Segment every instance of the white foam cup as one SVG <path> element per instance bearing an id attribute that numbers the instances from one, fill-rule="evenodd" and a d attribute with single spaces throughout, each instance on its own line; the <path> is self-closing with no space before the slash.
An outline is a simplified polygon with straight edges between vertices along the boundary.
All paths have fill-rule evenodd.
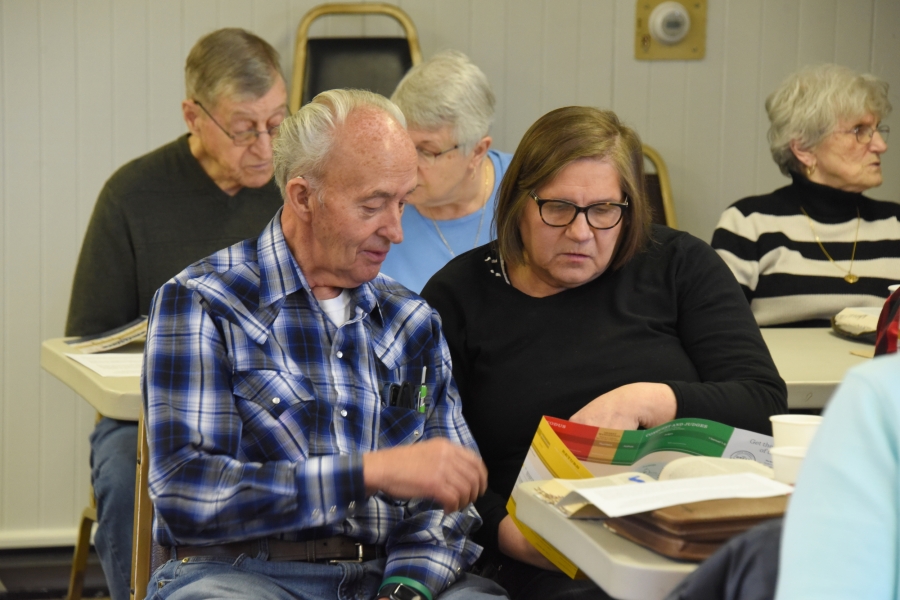
<path id="1" fill-rule="evenodd" d="M 790 414 L 769 416 L 773 427 L 774 447 L 797 446 L 808 447 L 814 435 L 822 420 L 822 416 L 814 415 Z"/>
<path id="2" fill-rule="evenodd" d="M 775 480 L 787 484 L 795 484 L 801 465 L 806 453 L 806 447 L 791 446 L 779 447 L 775 446 L 769 450 L 772 456 Z"/>

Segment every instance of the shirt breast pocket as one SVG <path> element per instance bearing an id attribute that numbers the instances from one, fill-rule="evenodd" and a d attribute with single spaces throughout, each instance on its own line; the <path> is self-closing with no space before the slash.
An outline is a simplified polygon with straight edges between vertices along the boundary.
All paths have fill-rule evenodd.
<path id="1" fill-rule="evenodd" d="M 413 443 L 423 438 L 426 415 L 415 410 L 397 406 L 388 406 L 381 409 L 379 439 L 378 444 L 379 448 L 388 448 Z"/>
<path id="2" fill-rule="evenodd" d="M 239 413 L 243 422 L 242 447 L 249 459 L 254 461 L 291 460 L 332 453 L 333 433 L 330 404 L 317 400 L 314 388 L 309 380 L 301 375 L 272 370 L 253 370 L 235 373 L 233 380 L 233 391 Z"/>

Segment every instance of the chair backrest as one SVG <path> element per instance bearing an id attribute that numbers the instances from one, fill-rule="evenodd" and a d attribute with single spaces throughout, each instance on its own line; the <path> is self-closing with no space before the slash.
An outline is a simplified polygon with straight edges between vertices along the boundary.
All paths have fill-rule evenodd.
<path id="1" fill-rule="evenodd" d="M 295 112 L 317 94 L 326 90 L 338 88 L 351 88 L 366 89 L 389 97 L 410 67 L 421 62 L 421 52 L 415 27 L 409 16 L 396 6 L 380 3 L 348 3 L 344 4 L 324 4 L 313 8 L 303 17 L 297 29 L 290 99 L 290 112 Z M 396 19 L 404 29 L 406 37 L 308 38 L 309 28 L 314 20 L 324 15 L 384 15 Z"/>
<path id="2" fill-rule="evenodd" d="M 677 228 L 677 224 L 668 171 L 664 161 L 657 151 L 646 145 L 642 146 L 645 162 L 650 162 L 653 167 L 654 171 L 650 172 L 645 171 L 645 185 L 652 212 L 652 223 L 667 225 L 672 228 Z"/>

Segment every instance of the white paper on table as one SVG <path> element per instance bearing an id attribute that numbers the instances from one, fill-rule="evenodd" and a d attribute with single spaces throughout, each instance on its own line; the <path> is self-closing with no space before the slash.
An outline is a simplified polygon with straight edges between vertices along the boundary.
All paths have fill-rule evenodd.
<path id="1" fill-rule="evenodd" d="M 142 369 L 143 353 L 114 353 L 92 354 L 80 354 L 68 353 L 67 356 L 104 377 L 140 377 Z"/>
<path id="2" fill-rule="evenodd" d="M 875 332 L 882 307 L 849 307 L 842 310 L 834 317 L 834 323 L 833 327 L 842 333 L 854 335 L 861 335 Z"/>
<path id="3" fill-rule="evenodd" d="M 644 483 L 640 485 L 628 485 L 594 488 L 583 488 L 571 493 L 557 504 L 564 506 L 578 500 L 578 496 L 594 505 L 609 517 L 619 517 L 691 502 L 730 498 L 762 498 L 789 494 L 794 490 L 791 486 L 772 480 L 754 473 L 731 474 Z"/>

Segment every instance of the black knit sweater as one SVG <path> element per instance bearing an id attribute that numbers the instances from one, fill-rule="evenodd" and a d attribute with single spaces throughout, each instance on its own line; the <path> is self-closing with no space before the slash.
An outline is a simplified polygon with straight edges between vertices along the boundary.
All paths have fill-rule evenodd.
<path id="1" fill-rule="evenodd" d="M 608 271 L 587 284 L 544 298 L 532 298 L 506 283 L 490 246 L 479 247 L 453 260 L 430 280 L 422 294 L 440 313 L 453 360 L 453 371 L 463 402 L 463 410 L 489 471 L 489 492 L 475 504 L 486 523 L 475 539 L 485 546 L 496 549 L 498 525 L 506 514 L 505 505 L 542 415 L 568 418 L 595 397 L 625 384 L 637 382 L 663 382 L 672 387 L 677 399 L 677 417 L 700 417 L 759 432 L 770 433 L 769 415 L 786 412 L 786 390 L 740 289 L 726 265 L 707 244 L 687 234 L 655 226 L 651 246 L 618 271 Z"/>

